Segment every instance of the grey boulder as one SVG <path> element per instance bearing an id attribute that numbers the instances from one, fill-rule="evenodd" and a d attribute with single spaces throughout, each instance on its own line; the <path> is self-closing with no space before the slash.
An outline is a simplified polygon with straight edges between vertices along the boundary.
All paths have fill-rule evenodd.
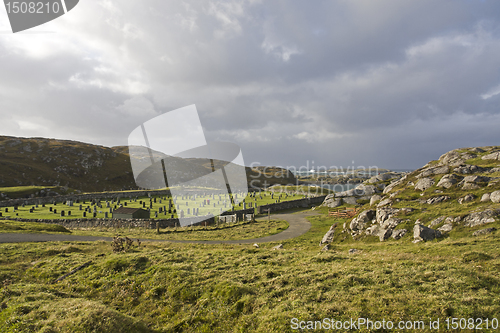
<path id="1" fill-rule="evenodd" d="M 425 191 L 427 189 L 431 187 L 435 184 L 435 181 L 433 179 L 429 178 L 421 178 L 416 184 L 414 188 L 415 188 L 415 190 Z"/>
<path id="2" fill-rule="evenodd" d="M 420 224 L 418 224 L 414 226 L 414 239 L 417 240 L 429 241 L 442 236 L 441 232 L 439 230 L 435 230 L 427 227 Z"/>

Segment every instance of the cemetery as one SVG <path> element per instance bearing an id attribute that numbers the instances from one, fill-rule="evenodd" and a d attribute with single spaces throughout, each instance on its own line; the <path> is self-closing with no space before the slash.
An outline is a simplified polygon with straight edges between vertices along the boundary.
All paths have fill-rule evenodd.
<path id="1" fill-rule="evenodd" d="M 173 227 L 179 226 L 178 219 L 194 219 L 189 225 L 201 225 L 200 218 L 206 216 L 205 223 L 213 223 L 213 217 L 220 215 L 220 220 L 229 223 L 250 220 L 256 214 L 267 214 L 269 209 L 273 211 L 302 207 L 321 202 L 325 196 L 310 198 L 305 194 L 266 192 L 249 192 L 244 197 L 242 193 L 235 193 L 230 196 L 221 194 L 205 193 L 198 190 L 188 195 L 170 197 L 165 190 L 159 194 L 157 190 L 142 196 L 124 198 L 119 196 L 99 198 L 97 193 L 89 200 L 76 198 L 72 196 L 66 197 L 64 201 L 53 201 L 42 200 L 38 201 L 34 198 L 20 202 L 18 198 L 10 201 L 17 205 L 1 207 L 0 218 L 17 221 L 51 223 L 58 224 L 71 229 L 80 228 L 107 227 L 125 227 L 129 228 L 138 227 L 151 229 Z"/>

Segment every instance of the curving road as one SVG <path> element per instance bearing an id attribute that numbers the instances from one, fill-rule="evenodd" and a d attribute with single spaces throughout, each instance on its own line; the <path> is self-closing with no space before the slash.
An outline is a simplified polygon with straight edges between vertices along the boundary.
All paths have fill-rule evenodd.
<path id="1" fill-rule="evenodd" d="M 309 211 L 293 214 L 273 214 L 274 219 L 286 220 L 289 224 L 288 228 L 280 233 L 273 235 L 259 238 L 239 240 L 215 241 L 200 241 L 178 240 L 144 239 L 140 241 L 153 242 L 195 243 L 200 244 L 243 244 L 254 243 L 277 242 L 297 237 L 306 233 L 310 229 L 311 223 L 304 218 L 311 215 L 316 215 L 316 213 Z M 97 241 L 97 240 L 112 241 L 111 237 L 88 236 L 84 236 L 60 234 L 34 234 L 12 233 L 0 233 L 0 243 L 38 242 L 61 241 Z"/>

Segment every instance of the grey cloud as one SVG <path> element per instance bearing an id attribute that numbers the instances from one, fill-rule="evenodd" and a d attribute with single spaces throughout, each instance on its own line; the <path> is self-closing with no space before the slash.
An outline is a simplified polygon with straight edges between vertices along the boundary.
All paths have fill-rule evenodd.
<path id="1" fill-rule="evenodd" d="M 500 92 L 500 3 L 493 1 L 472 2 L 468 1 L 330 1 L 310 3 L 295 1 L 250 1 L 168 2 L 158 0 L 146 2 L 128 1 L 83 2 L 69 14 L 47 26 L 57 33 L 47 35 L 19 36 L 0 35 L 0 97 L 0 116 L 11 123 L 3 134 L 26 136 L 32 135 L 73 139 L 105 145 L 124 145 L 130 130 L 160 113 L 196 103 L 208 139 L 235 141 L 242 146 L 246 161 L 259 161 L 263 164 L 294 165 L 314 160 L 324 165 L 376 164 L 383 167 L 417 168 L 446 150 L 464 146 L 495 144 L 500 137 L 493 125 L 497 120 Z"/>

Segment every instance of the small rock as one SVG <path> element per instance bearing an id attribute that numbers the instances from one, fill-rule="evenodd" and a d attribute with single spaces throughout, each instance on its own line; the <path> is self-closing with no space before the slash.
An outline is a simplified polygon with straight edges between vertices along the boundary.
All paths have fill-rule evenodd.
<path id="1" fill-rule="evenodd" d="M 386 206 L 391 204 L 393 202 L 389 199 L 384 199 L 386 200 L 382 200 L 377 206 L 378 208 Z"/>
<path id="2" fill-rule="evenodd" d="M 324 252 L 330 250 L 330 246 L 331 245 L 327 244 L 320 250 Z"/>
<path id="3" fill-rule="evenodd" d="M 392 235 L 392 236 L 395 240 L 399 240 L 401 238 L 407 233 L 407 229 L 396 229 L 398 230 L 393 230 Z"/>
<path id="4" fill-rule="evenodd" d="M 415 190 L 425 191 L 428 188 L 432 187 L 435 183 L 435 182 L 433 179 L 429 178 L 421 178 L 416 184 L 414 188 L 415 188 Z"/>
<path id="5" fill-rule="evenodd" d="M 461 178 L 460 178 L 453 174 L 448 174 L 444 176 L 440 179 L 440 180 L 436 186 L 439 187 L 449 188 L 458 182 Z"/>
<path id="6" fill-rule="evenodd" d="M 451 198 L 448 196 L 436 196 L 438 197 L 433 197 L 426 200 L 425 203 L 430 204 L 435 204 L 443 202 L 448 200 Z"/>
<path id="7" fill-rule="evenodd" d="M 451 231 L 453 229 L 453 225 L 449 223 L 447 223 L 445 224 L 439 228 L 436 230 L 438 230 L 443 233 L 445 233 Z"/>
<path id="8" fill-rule="evenodd" d="M 415 240 L 420 239 L 426 241 L 428 241 L 441 237 L 441 232 L 424 226 L 420 224 L 414 226 L 414 238 Z"/>
<path id="9" fill-rule="evenodd" d="M 382 229 L 379 233 L 379 237 L 380 241 L 383 241 L 389 238 L 392 234 L 392 229 Z"/>
<path id="10" fill-rule="evenodd" d="M 471 174 L 476 173 L 485 172 L 487 169 L 473 165 L 462 165 L 460 166 L 455 168 L 454 171 L 454 172 L 462 174 Z"/>
<path id="11" fill-rule="evenodd" d="M 430 225 L 429 225 L 431 228 L 439 224 L 446 219 L 446 216 L 442 216 L 435 219 L 436 220 L 431 221 Z"/>
<path id="12" fill-rule="evenodd" d="M 473 234 L 473 236 L 485 235 L 497 230 L 498 229 L 491 227 L 493 228 L 488 228 L 475 231 Z"/>
<path id="13" fill-rule="evenodd" d="M 500 191 L 496 191 L 490 194 L 490 200 L 495 203 L 500 203 Z"/>
<path id="14" fill-rule="evenodd" d="M 381 200 L 382 198 L 382 196 L 378 195 L 373 195 L 370 200 L 370 206 L 371 206 L 376 202 Z"/>
<path id="15" fill-rule="evenodd" d="M 461 204 L 468 202 L 469 202 L 473 201 L 476 197 L 475 195 L 471 194 L 467 194 L 467 195 L 463 197 L 458 199 L 458 203 Z"/>
<path id="16" fill-rule="evenodd" d="M 445 174 L 449 172 L 449 170 L 448 166 L 442 166 L 438 167 L 434 167 L 428 168 L 420 173 L 420 174 L 415 177 L 419 178 L 426 177 L 434 175 L 443 174 Z"/>
<path id="17" fill-rule="evenodd" d="M 371 222 L 375 217 L 376 213 L 374 210 L 366 210 L 362 212 L 359 215 L 351 221 L 349 225 L 350 229 L 354 231 L 360 230 L 360 231 L 365 229 Z"/>
<path id="18" fill-rule="evenodd" d="M 500 152 L 496 152 L 489 154 L 482 157 L 482 160 L 500 160 Z"/>
<path id="19" fill-rule="evenodd" d="M 472 213 L 464 217 L 463 220 L 464 225 L 472 227 L 484 224 L 489 223 L 495 222 L 495 218 L 493 218 L 497 216 L 497 214 L 495 211 L 491 210 L 484 210 L 486 211 Z"/>
<path id="20" fill-rule="evenodd" d="M 486 202 L 490 201 L 490 193 L 487 193 L 483 194 L 483 195 L 480 200 L 482 202 Z"/>
<path id="21" fill-rule="evenodd" d="M 359 252 L 359 250 L 355 249 L 349 249 L 348 253 L 351 254 L 353 254 Z"/>
<path id="22" fill-rule="evenodd" d="M 283 249 L 283 244 L 280 244 L 275 246 L 271 249 L 274 250 L 278 250 Z"/>
<path id="23" fill-rule="evenodd" d="M 259 248 L 259 245 L 256 243 L 255 243 L 252 245 L 256 248 Z"/>
<path id="24" fill-rule="evenodd" d="M 335 229 L 334 227 L 333 229 L 331 229 L 325 234 L 320 243 L 320 245 L 327 243 L 331 243 L 333 241 Z"/>

